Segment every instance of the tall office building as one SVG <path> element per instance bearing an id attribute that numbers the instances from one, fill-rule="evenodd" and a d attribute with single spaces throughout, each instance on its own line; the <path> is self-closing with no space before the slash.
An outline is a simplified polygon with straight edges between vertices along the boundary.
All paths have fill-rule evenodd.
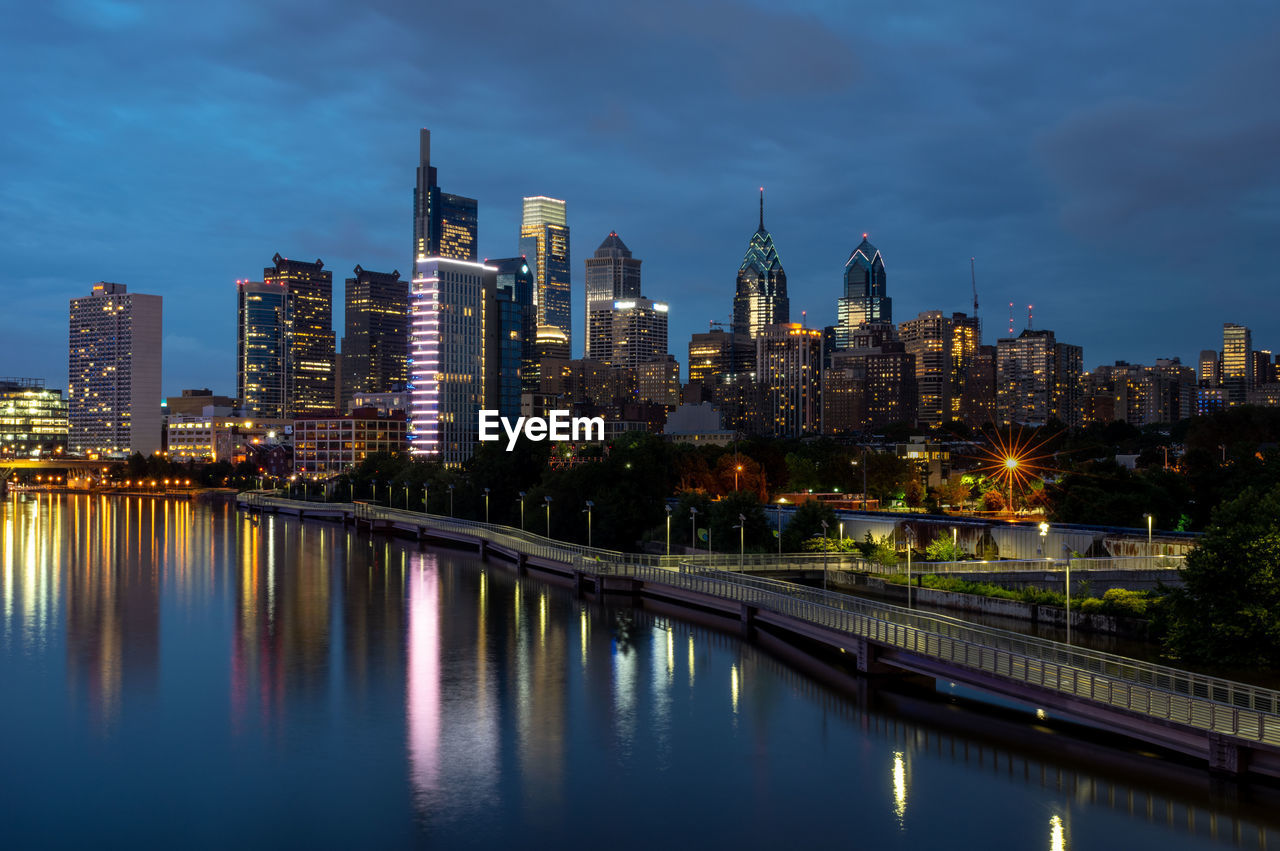
<path id="1" fill-rule="evenodd" d="M 904 344 L 895 339 L 892 326 L 880 323 L 864 326 L 855 332 L 850 347 L 832 355 L 829 368 L 824 369 L 822 392 L 824 434 L 842 434 L 878 429 L 894 423 L 914 424 L 917 420 L 917 398 L 915 356 L 906 352 Z"/>
<path id="2" fill-rule="evenodd" d="M 1054 419 L 1074 428 L 1082 423 L 1082 395 L 1081 378 L 1083 371 L 1081 347 L 1057 342 L 1053 331 L 1027 329 L 1016 338 L 1001 339 L 997 343 L 997 414 L 1000 423 L 1040 426 Z"/>
<path id="3" fill-rule="evenodd" d="M 757 376 L 763 392 L 765 416 L 770 424 L 769 433 L 776 437 L 798 437 L 821 432 L 821 393 L 822 331 L 806 328 L 797 323 L 767 325 L 757 337 Z"/>
<path id="4" fill-rule="evenodd" d="M 534 364 L 536 339 L 536 309 L 532 303 L 533 271 L 524 257 L 485 261 L 497 270 L 493 276 L 486 276 L 485 311 L 486 380 L 485 385 L 485 408 L 499 411 L 501 416 L 514 418 L 520 415 L 521 392 L 537 392 Z"/>
<path id="5" fill-rule="evenodd" d="M 66 450 L 69 432 L 68 403 L 61 390 L 44 388 L 44 380 L 35 378 L 0 378 L 0 452 L 14 456 L 51 455 Z"/>
<path id="6" fill-rule="evenodd" d="M 712 328 L 709 332 L 692 334 L 688 347 L 688 381 L 693 384 L 699 384 L 708 389 L 714 388 L 720 381 L 720 377 L 754 371 L 756 345 L 751 340 L 720 328 Z"/>
<path id="7" fill-rule="evenodd" d="M 100 282 L 93 285 L 90 296 L 70 300 L 69 347 L 69 452 L 106 457 L 126 457 L 136 452 L 148 457 L 162 448 L 161 397 L 162 333 L 162 296 L 128 293 L 124 284 Z"/>
<path id="8" fill-rule="evenodd" d="M 666 360 L 668 353 L 668 304 L 644 298 L 634 298 L 626 300 L 615 301 L 609 314 L 611 322 L 609 336 L 611 351 L 605 362 L 616 367 L 634 367 L 641 363 L 657 360 Z"/>
<path id="9" fill-rule="evenodd" d="M 1233 323 L 1223 323 L 1223 344 L 1221 362 L 1221 383 L 1226 391 L 1227 404 L 1231 406 L 1246 404 L 1249 389 L 1253 386 L 1254 363 L 1252 351 L 1251 330 L 1247 327 Z"/>
<path id="10" fill-rule="evenodd" d="M 420 156 L 414 193 L 414 230 L 412 263 L 428 257 L 443 257 L 461 260 L 476 261 L 478 254 L 478 205 L 476 199 L 442 192 L 437 184 L 437 170 L 430 162 L 431 134 L 427 128 L 420 129 Z"/>
<path id="11" fill-rule="evenodd" d="M 760 195 L 760 214 L 758 230 L 751 236 L 746 253 L 737 274 L 733 311 L 733 330 L 735 335 L 752 341 L 769 325 L 790 323 L 786 276 L 771 234 L 765 229 L 763 217 L 763 188 Z"/>
<path id="12" fill-rule="evenodd" d="M 892 300 L 886 294 L 886 278 L 884 262 L 880 253 L 868 240 L 864 232 L 862 241 L 852 252 L 845 265 L 844 274 L 844 296 L 838 299 L 835 344 L 840 349 L 851 348 L 853 332 L 863 323 L 892 322 Z"/>
<path id="13" fill-rule="evenodd" d="M 290 260 L 277 253 L 273 257 L 273 266 L 263 269 L 264 284 L 285 285 L 289 294 L 288 328 L 287 332 L 285 416 L 289 418 L 308 413 L 332 413 L 337 406 L 335 333 L 332 324 L 332 272 L 324 269 L 322 259 L 311 262 Z"/>
<path id="14" fill-rule="evenodd" d="M 572 341 L 570 257 L 570 237 L 564 201 L 542 196 L 524 197 L 518 253 L 530 260 L 535 273 L 534 301 L 537 308 L 537 325 L 559 327 Z"/>
<path id="15" fill-rule="evenodd" d="M 438 460 L 453 468 L 472 456 L 478 433 L 478 412 L 486 399 L 485 292 L 496 287 L 494 279 L 498 270 L 495 266 L 443 258 L 427 258 L 417 263 L 410 291 L 410 402 L 408 437 L 411 454 Z"/>
<path id="16" fill-rule="evenodd" d="M 611 232 L 592 256 L 585 261 L 585 327 L 584 352 L 587 359 L 607 360 L 611 357 L 613 348 L 611 336 L 613 306 L 615 301 L 634 299 L 641 297 L 641 260 L 635 258 L 616 232 Z"/>
<path id="17" fill-rule="evenodd" d="M 898 325 L 899 338 L 907 352 L 915 357 L 916 383 L 918 395 L 917 416 L 920 426 L 938 427 L 949 421 L 964 419 L 963 403 L 966 381 L 973 367 L 975 354 L 980 344 L 978 321 L 962 312 L 946 316 L 940 311 L 927 311 Z"/>
<path id="18" fill-rule="evenodd" d="M 284 282 L 257 282 L 242 280 L 237 282 L 238 305 L 237 318 L 237 398 L 242 409 L 254 418 L 282 419 L 286 418 L 290 350 L 288 336 L 291 320 L 290 291 Z"/>
<path id="19" fill-rule="evenodd" d="M 408 382 L 408 300 L 409 282 L 401 280 L 399 271 L 384 273 L 369 271 L 358 265 L 353 269 L 355 277 L 345 279 L 345 332 L 342 343 L 341 362 L 341 393 L 339 409 L 345 411 L 355 393 L 386 393 Z"/>
<path id="20" fill-rule="evenodd" d="M 1199 385 L 1203 387 L 1218 387 L 1221 382 L 1221 364 L 1219 353 L 1215 350 L 1202 350 L 1199 355 L 1198 362 L 1198 377 Z"/>

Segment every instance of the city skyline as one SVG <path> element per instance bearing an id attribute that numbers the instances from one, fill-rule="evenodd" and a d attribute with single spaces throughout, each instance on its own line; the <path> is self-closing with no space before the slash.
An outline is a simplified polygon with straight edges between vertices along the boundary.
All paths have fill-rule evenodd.
<path id="1" fill-rule="evenodd" d="M 293 26 L 283 10 L 228 6 L 194 22 L 171 18 L 169 10 L 121 4 L 68 11 L 58 6 L 22 9 L 1 39 L 14 86 L 5 101 L 31 131 L 2 141 L 10 191 L 0 207 L 9 229 L 3 296 L 14 311 L 32 319 L 9 334 L 7 371 L 63 384 L 62 305 L 94 281 L 111 280 L 167 297 L 164 393 L 205 385 L 228 393 L 234 382 L 235 280 L 256 277 L 264 256 L 324 257 L 330 269 L 402 268 L 418 127 L 430 127 L 443 186 L 479 201 L 479 258 L 513 256 L 523 197 L 547 193 L 568 201 L 570 226 L 590 240 L 616 229 L 642 258 L 654 292 L 671 299 L 673 348 L 731 314 L 733 280 L 762 183 L 770 195 L 769 225 L 786 263 L 792 315 L 817 328 L 834 323 L 841 264 L 864 231 L 887 259 L 896 315 L 970 309 L 969 258 L 975 256 L 985 343 L 1004 335 L 1011 300 L 1017 332 L 1026 326 L 1026 303 L 1035 304 L 1035 323 L 1084 348 L 1086 366 L 1178 356 L 1190 365 L 1201 348 L 1217 347 L 1223 322 L 1249 324 L 1259 345 L 1276 345 L 1280 322 L 1268 319 L 1279 169 L 1271 156 L 1277 105 L 1265 97 L 1265 80 L 1275 76 L 1280 13 L 1260 3 L 1152 23 L 1106 7 L 1014 15 L 943 8 L 918 14 L 762 10 L 751 5 L 675 8 L 684 35 L 654 31 L 637 10 L 616 10 L 617 21 L 655 38 L 654 56 L 678 61 L 605 56 L 581 34 L 597 21 L 590 7 L 538 16 L 517 9 L 509 32 L 490 34 L 483 11 L 440 10 L 429 22 L 459 45 L 478 32 L 500 40 L 481 62 L 402 63 L 395 47 L 425 24 L 420 11 L 392 6 L 373 14 L 339 4 L 315 28 L 307 54 L 338 52 L 352 37 L 387 41 L 360 76 L 264 58 L 237 46 L 245 30 Z M 616 73 L 574 76 L 553 111 L 501 110 L 474 88 L 502 90 L 504 106 L 569 69 L 597 59 Z M 773 33 L 781 60 L 747 87 L 731 69 L 740 35 L 762 29 Z M 516 32 L 545 39 L 563 55 L 531 69 L 502 53 Z M 877 115 L 876 134 L 853 134 L 838 112 L 854 104 Z M 405 109 L 431 75 L 446 82 L 430 109 Z M 852 60 L 846 43 L 871 22 L 883 36 Z M 581 251 L 573 264 L 573 316 L 583 312 Z M 203 80 L 200 109 L 174 99 L 195 79 Z M 769 102 L 771 121 L 760 126 L 752 104 Z M 146 66 L 131 60 L 147 44 Z M 305 136 L 289 128 L 312 120 Z M 1180 49 L 1193 34 L 1199 51 Z"/>

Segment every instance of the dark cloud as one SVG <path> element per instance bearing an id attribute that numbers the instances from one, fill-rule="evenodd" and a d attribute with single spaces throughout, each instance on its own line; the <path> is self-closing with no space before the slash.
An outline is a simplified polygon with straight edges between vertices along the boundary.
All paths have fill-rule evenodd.
<path id="1" fill-rule="evenodd" d="M 7 338 L 5 371 L 65 380 L 65 301 L 101 278 L 166 295 L 166 334 L 181 355 L 166 358 L 165 387 L 233 387 L 234 279 L 257 276 L 273 253 L 324 258 L 339 283 L 352 267 L 408 269 L 410 198 L 418 127 L 430 127 L 443 186 L 481 200 L 481 254 L 513 254 L 521 195 L 544 193 L 568 199 L 576 274 L 607 231 L 617 229 L 644 263 L 646 294 L 672 301 L 672 351 L 683 360 L 687 334 L 729 314 L 734 275 L 755 222 L 755 188 L 768 187 L 767 219 L 789 273 L 793 305 L 817 324 L 832 322 L 843 260 L 866 230 L 885 254 L 899 319 L 925 309 L 965 309 L 969 303 L 968 258 L 976 255 L 989 339 L 1004 321 L 1008 301 L 1037 303 L 1037 321 L 1086 348 L 1086 362 L 1193 353 L 1217 345 L 1221 321 L 1255 317 L 1255 340 L 1280 346 L 1280 323 L 1259 307 L 1276 266 L 1277 114 L 1268 90 L 1277 77 L 1279 9 L 1264 2 L 1115 4 L 791 3 L 659 0 L 643 4 L 308 0 L 204 4 L 69 0 L 22 6 L 0 29 L 0 106 L 14 131 L 0 135 L 0 206 L 6 303 L 34 318 Z M 1166 260 L 1191 244 L 1202 254 L 1198 262 Z M 1206 251 L 1223 282 L 1206 288 Z"/>

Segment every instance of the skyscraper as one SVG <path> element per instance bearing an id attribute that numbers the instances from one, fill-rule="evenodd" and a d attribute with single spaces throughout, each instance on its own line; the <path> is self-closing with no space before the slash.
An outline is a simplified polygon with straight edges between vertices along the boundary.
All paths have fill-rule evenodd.
<path id="1" fill-rule="evenodd" d="M 1233 323 L 1223 323 L 1223 345 L 1221 363 L 1221 383 L 1226 391 L 1227 404 L 1232 406 L 1245 404 L 1249 389 L 1251 389 L 1254 369 L 1252 351 L 1251 330 L 1247 327 Z"/>
<path id="2" fill-rule="evenodd" d="M 844 296 L 838 299 L 835 345 L 842 349 L 851 347 L 853 333 L 860 324 L 878 322 L 892 323 L 892 301 L 886 294 L 886 278 L 884 262 L 880 253 L 868 240 L 864 232 L 862 241 L 851 253 L 845 265 L 844 274 Z"/>
<path id="3" fill-rule="evenodd" d="M 472 456 L 478 433 L 478 412 L 486 399 L 485 292 L 495 287 L 496 266 L 442 258 L 427 258 L 417 263 L 410 291 L 410 351 L 411 399 L 408 437 L 411 454 L 437 459 L 454 468 Z"/>
<path id="4" fill-rule="evenodd" d="M 916 385 L 918 394 L 917 415 L 919 424 L 937 428 L 951 420 L 964 419 L 963 402 L 966 382 L 974 363 L 975 352 L 980 344 L 977 319 L 960 312 L 947 317 L 940 311 L 927 311 L 898 325 L 899 337 L 906 351 L 915 357 Z"/>
<path id="5" fill-rule="evenodd" d="M 1082 396 L 1081 377 L 1083 370 L 1081 347 L 1057 342 L 1053 331 L 1026 329 L 1016 338 L 1007 338 L 997 341 L 997 415 L 1000 423 L 1039 426 L 1054 418 L 1069 426 L 1080 426 L 1082 419 Z"/>
<path id="6" fill-rule="evenodd" d="M 125 457 L 136 452 L 148 456 L 161 449 L 162 296 L 128 293 L 124 284 L 100 282 L 93 285 L 90 296 L 70 300 L 69 345 L 69 452 L 104 457 Z"/>
<path id="7" fill-rule="evenodd" d="M 713 328 L 709 332 L 692 334 L 688 347 L 688 379 L 690 383 L 699 384 L 710 390 L 719 384 L 722 376 L 748 372 L 754 370 L 755 354 L 755 343 L 721 328 Z"/>
<path id="8" fill-rule="evenodd" d="M 805 328 L 798 323 L 767 325 L 757 337 L 757 366 L 760 385 L 764 393 L 766 418 L 772 424 L 768 432 L 777 437 L 797 437 L 821 432 L 821 400 L 820 395 L 822 334 L 821 330 Z"/>
<path id="9" fill-rule="evenodd" d="M 430 164 L 430 130 L 423 128 L 420 132 L 420 157 L 414 194 L 414 232 L 412 262 L 428 257 L 441 257 L 473 261 L 477 260 L 478 232 L 478 205 L 476 199 L 442 192 L 437 184 L 437 169 Z"/>
<path id="10" fill-rule="evenodd" d="M 754 339 L 769 325 L 790 323 L 786 276 L 771 235 L 765 228 L 763 217 L 763 187 L 760 192 L 760 216 L 758 229 L 750 238 L 747 250 L 737 275 L 733 312 L 733 328 L 735 335 L 747 339 Z"/>
<path id="11" fill-rule="evenodd" d="M 277 253 L 273 257 L 274 266 L 263 269 L 264 283 L 286 286 L 289 294 L 289 304 L 286 363 L 285 417 L 290 418 L 307 413 L 330 413 L 337 407 L 335 334 L 332 325 L 332 272 L 323 269 L 323 260 L 312 262 L 288 260 Z"/>
<path id="12" fill-rule="evenodd" d="M 564 201 L 542 196 L 524 197 L 518 253 L 530 260 L 535 273 L 535 285 L 534 296 L 539 326 L 554 326 L 560 328 L 572 341 L 570 257 L 570 237 Z"/>
<path id="13" fill-rule="evenodd" d="M 641 294 L 641 260 L 635 258 L 616 232 L 611 232 L 591 257 L 585 260 L 585 327 L 584 350 L 586 359 L 608 360 L 612 353 L 611 329 L 614 301 L 639 298 Z"/>
<path id="14" fill-rule="evenodd" d="M 408 382 L 408 281 L 402 281 L 398 270 L 388 273 L 372 272 L 358 265 L 353 269 L 355 277 L 345 279 L 345 332 L 342 343 L 342 380 L 340 410 L 345 411 L 354 393 L 386 393 Z"/>
<path id="15" fill-rule="evenodd" d="M 668 318 L 669 306 L 665 303 L 643 298 L 614 301 L 612 309 L 608 314 L 612 320 L 609 336 L 611 351 L 604 361 L 613 367 L 634 367 L 641 363 L 658 360 L 666 360 L 668 353 Z"/>
<path id="16" fill-rule="evenodd" d="M 237 395 L 241 408 L 254 418 L 282 419 L 286 417 L 289 355 L 288 330 L 291 322 L 289 289 L 283 282 L 256 282 L 244 280 L 237 282 L 238 305 L 237 318 Z"/>
<path id="17" fill-rule="evenodd" d="M 525 257 L 485 261 L 497 270 L 493 276 L 486 276 L 485 309 L 485 408 L 499 410 L 500 415 L 513 418 L 520 415 L 521 392 L 536 392 L 535 346 L 536 310 L 532 302 L 533 273 Z"/>

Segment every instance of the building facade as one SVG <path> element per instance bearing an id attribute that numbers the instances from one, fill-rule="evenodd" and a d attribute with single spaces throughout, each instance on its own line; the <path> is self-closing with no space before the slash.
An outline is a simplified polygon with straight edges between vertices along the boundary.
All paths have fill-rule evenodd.
<path id="1" fill-rule="evenodd" d="M 414 192 L 414 227 L 412 263 L 428 257 L 443 257 L 474 262 L 478 255 L 478 205 L 475 199 L 443 192 L 438 187 L 436 167 L 431 165 L 431 133 L 423 127 L 420 131 L 420 153 Z"/>
<path id="2" fill-rule="evenodd" d="M 835 344 L 839 350 L 853 347 L 853 334 L 860 325 L 871 323 L 892 323 L 892 300 L 887 296 L 885 267 L 883 259 L 878 249 L 868 241 L 868 235 L 864 233 L 862 241 L 851 253 L 844 267 L 843 282 L 843 296 L 838 299 Z"/>
<path id="3" fill-rule="evenodd" d="M 241 280 L 237 282 L 237 397 L 242 409 L 255 417 L 283 418 L 286 414 L 290 357 L 291 298 L 288 286 L 281 282 L 257 282 Z"/>
<path id="4" fill-rule="evenodd" d="M 606 362 L 614 366 L 634 367 L 642 363 L 655 360 L 666 360 L 668 355 L 668 339 L 669 307 L 667 303 L 643 298 L 614 301 L 610 313 L 610 333 L 611 350 Z"/>
<path id="5" fill-rule="evenodd" d="M 333 475 L 349 469 L 373 454 L 404 452 L 406 445 L 407 424 L 403 414 L 394 413 L 389 416 L 381 416 L 373 409 L 357 409 L 348 415 L 304 417 L 293 421 L 294 461 L 295 472 L 306 476 Z"/>
<path id="6" fill-rule="evenodd" d="M 485 309 L 486 381 L 485 408 L 499 411 L 502 416 L 514 418 L 520 415 L 521 392 L 532 392 L 538 388 L 531 381 L 535 351 L 536 309 L 532 301 L 533 285 L 532 269 L 524 257 L 485 261 L 497 270 L 493 276 L 486 278 Z"/>
<path id="7" fill-rule="evenodd" d="M 616 232 L 611 232 L 591 257 L 585 260 L 585 318 L 584 356 L 591 359 L 608 360 L 612 355 L 613 306 L 616 301 L 641 298 L 641 260 L 635 258 Z"/>
<path id="8" fill-rule="evenodd" d="M 1227 405 L 1232 406 L 1245 404 L 1249 393 L 1253 385 L 1254 365 L 1251 330 L 1247 327 L 1233 323 L 1223 323 L 1223 344 L 1221 360 L 1221 384 L 1226 391 Z"/>
<path id="9" fill-rule="evenodd" d="M 1007 338 L 997 341 L 997 415 L 1000 423 L 1041 426 L 1054 419 L 1073 427 L 1081 425 L 1083 409 L 1081 401 L 1082 349 L 1078 346 L 1058 343 L 1052 331 L 1027 329 L 1016 338 Z"/>
<path id="10" fill-rule="evenodd" d="M 46 389 L 41 378 L 0 378 L 0 454 L 25 457 L 55 455 L 66 451 L 69 431 L 68 403 L 61 390 Z"/>
<path id="11" fill-rule="evenodd" d="M 383 273 L 366 270 L 358 265 L 354 269 L 354 276 L 345 280 L 344 336 L 342 341 L 340 410 L 346 410 L 355 393 L 386 393 L 408 382 L 408 281 L 401 280 L 399 271 Z"/>
<path id="12" fill-rule="evenodd" d="M 710 390 L 718 384 L 722 376 L 754 371 L 755 345 L 752 341 L 731 331 L 726 331 L 722 328 L 713 328 L 705 333 L 693 333 L 688 346 L 688 379 L 690 383 L 699 385 Z"/>
<path id="13" fill-rule="evenodd" d="M 944 315 L 942 311 L 927 311 L 898 325 L 898 334 L 906 352 L 914 357 L 918 398 L 916 408 L 918 425 L 936 428 L 952 420 L 965 419 L 964 400 L 967 381 L 974 366 L 975 356 L 980 344 L 980 334 L 977 320 L 962 313 Z"/>
<path id="14" fill-rule="evenodd" d="M 288 292 L 285 363 L 285 417 L 291 417 L 304 413 L 330 413 L 337 408 L 336 345 L 332 322 L 332 272 L 324 269 L 323 260 L 312 262 L 289 260 L 278 253 L 273 256 L 273 266 L 264 269 L 263 281 L 266 286 L 283 286 Z"/>
<path id="15" fill-rule="evenodd" d="M 495 286 L 496 266 L 440 258 L 428 258 L 418 262 L 410 293 L 410 348 L 411 400 L 407 436 L 411 452 L 416 456 L 439 460 L 454 468 L 472 456 L 478 433 L 478 413 L 485 400 L 485 291 Z"/>
<path id="16" fill-rule="evenodd" d="M 557 326 L 572 341 L 570 253 L 570 234 L 565 201 L 543 196 L 524 197 L 519 244 L 519 253 L 528 260 L 535 273 L 534 302 L 537 308 L 537 326 Z"/>
<path id="17" fill-rule="evenodd" d="M 69 369 L 68 407 L 69 411 L 68 452 L 106 457 L 126 457 L 136 452 L 149 456 L 161 449 L 162 296 L 128 293 L 124 284 L 101 282 L 93 285 L 90 296 L 70 300 Z"/>
<path id="18" fill-rule="evenodd" d="M 822 331 L 806 328 L 797 323 L 767 325 L 757 337 L 757 373 L 763 394 L 770 434 L 776 437 L 796 437 L 819 433 L 821 426 L 821 401 L 820 396 L 822 349 Z"/>
<path id="19" fill-rule="evenodd" d="M 769 325 L 790 323 L 786 275 L 771 234 L 765 228 L 763 217 L 763 189 L 761 189 L 759 228 L 751 237 L 737 275 L 733 311 L 733 331 L 737 337 L 753 341 Z"/>

